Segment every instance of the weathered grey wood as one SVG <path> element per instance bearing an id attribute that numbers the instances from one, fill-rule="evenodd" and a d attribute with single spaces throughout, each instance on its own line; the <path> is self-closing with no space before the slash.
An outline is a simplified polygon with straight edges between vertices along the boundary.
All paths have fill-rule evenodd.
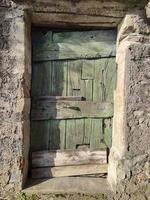
<path id="1" fill-rule="evenodd" d="M 84 120 L 82 119 L 69 119 L 71 120 L 67 120 L 66 125 L 66 149 L 75 149 L 77 148 L 77 144 L 82 144 L 82 140 L 84 131 Z M 68 61 L 68 88 L 67 95 L 80 96 L 81 96 L 81 74 L 82 62 L 81 60 L 77 60 L 75 61 Z"/>
<path id="2" fill-rule="evenodd" d="M 116 28 L 116 27 L 119 23 L 121 19 L 121 18 L 114 17 L 98 16 L 79 15 L 62 13 L 50 13 L 46 12 L 42 13 L 34 12 L 32 14 L 32 20 L 33 24 L 38 25 L 44 25 L 55 27 L 60 27 L 64 28 L 68 27 L 74 29 L 72 28 L 79 27 L 89 27 L 96 27 L 94 28 L 108 27 L 108 28 L 112 27 Z"/>
<path id="3" fill-rule="evenodd" d="M 106 150 L 98 150 L 94 151 L 86 150 L 68 150 L 62 151 L 58 150 L 56 151 L 41 151 L 33 152 L 32 155 L 32 166 L 33 168 L 44 167 L 63 166 L 75 165 L 90 164 L 106 164 L 107 162 L 107 154 Z"/>
<path id="4" fill-rule="evenodd" d="M 112 136 L 111 138 L 112 132 L 112 119 L 110 118 L 108 119 L 104 119 L 104 141 L 107 146 L 107 147 L 111 148 L 112 142 Z"/>
<path id="5" fill-rule="evenodd" d="M 105 118 L 112 117 L 113 115 L 113 105 L 114 104 L 105 102 L 101 103 L 97 103 L 88 101 L 57 101 L 52 102 L 52 101 L 45 100 L 43 101 L 37 102 L 33 102 L 32 106 L 31 119 L 34 120 L 56 119 L 61 119 L 80 118 L 88 118 L 86 117 L 95 118 Z"/>
<path id="6" fill-rule="evenodd" d="M 59 129 L 60 143 L 60 149 L 62 150 L 66 149 L 66 120 L 60 120 L 59 125 Z"/>
<path id="7" fill-rule="evenodd" d="M 101 119 L 92 119 L 92 137 L 90 137 L 90 149 L 106 148 L 105 144 L 103 142 L 103 120 Z"/>
<path id="8" fill-rule="evenodd" d="M 36 56 L 39 56 L 40 51 L 45 57 L 45 50 L 50 53 L 54 52 L 57 61 L 52 60 L 50 61 L 42 60 L 42 62 L 33 62 L 32 96 L 31 127 L 34 120 L 31 139 L 32 139 L 31 145 L 33 150 L 48 149 L 54 150 L 59 149 L 76 149 L 85 146 L 93 149 L 111 147 L 111 138 L 110 140 L 111 129 L 108 125 L 106 128 L 105 118 L 111 118 L 113 115 L 113 105 L 109 102 L 113 102 L 113 93 L 116 76 L 115 58 L 101 58 L 97 59 L 100 55 L 96 53 L 101 48 L 109 51 L 113 45 L 115 46 L 116 30 L 85 31 L 73 32 L 74 31 L 61 32 L 49 31 L 49 29 L 44 28 L 40 28 L 40 31 L 35 31 L 35 37 L 33 43 L 33 51 Z M 71 55 L 68 60 L 59 60 L 61 55 Z M 79 54 L 81 55 L 80 60 L 75 60 Z M 42 123 L 46 124 L 44 129 Z M 91 58 L 95 55 L 94 59 L 86 59 Z M 44 140 L 43 145 L 39 144 Z M 104 55 L 109 57 L 109 54 Z"/>
<path id="9" fill-rule="evenodd" d="M 92 101 L 93 99 L 93 80 L 81 80 L 81 95 L 88 101 Z"/>
<path id="10" fill-rule="evenodd" d="M 117 72 L 116 74 L 117 69 L 116 65 L 115 58 L 108 58 L 110 59 L 106 58 L 108 59 L 103 59 L 104 63 L 103 79 L 103 83 L 105 90 L 104 101 L 114 102 L 113 101 L 113 95 L 116 85 L 116 78 Z"/>
<path id="11" fill-rule="evenodd" d="M 32 151 L 47 150 L 49 149 L 49 123 L 46 121 L 32 121 L 31 126 L 31 146 L 30 150 Z"/>
<path id="12" fill-rule="evenodd" d="M 67 96 L 81 96 L 81 73 L 82 61 L 80 60 L 76 60 L 78 61 L 68 61 L 68 87 Z"/>
<path id="13" fill-rule="evenodd" d="M 110 48 L 103 46 L 105 45 L 101 42 L 91 43 L 86 42 L 88 43 L 78 44 L 79 43 L 73 44 L 58 44 L 59 46 L 59 51 L 54 50 L 54 51 L 47 49 L 43 49 L 39 48 L 39 51 L 34 53 L 33 56 L 33 60 L 36 61 L 47 61 L 56 60 L 79 59 L 95 59 L 103 57 L 114 57 L 116 53 L 115 50 L 115 43 L 111 45 L 110 44 Z"/>
<path id="14" fill-rule="evenodd" d="M 81 80 L 81 95 L 85 97 L 87 101 L 92 101 L 93 99 L 93 80 Z M 90 136 L 91 138 L 93 134 L 92 129 L 92 119 L 88 118 L 86 119 L 84 119 L 84 129 L 83 140 L 83 144 L 88 144 L 90 148 Z"/>
<path id="15" fill-rule="evenodd" d="M 97 59 L 99 60 L 95 60 L 95 79 L 93 81 L 93 100 L 96 102 L 100 102 L 104 101 L 104 96 L 105 90 L 103 78 L 104 65 L 105 65 L 104 59 Z"/>
<path id="16" fill-rule="evenodd" d="M 65 149 L 66 144 L 64 143 L 66 143 L 65 138 L 66 138 L 65 134 L 66 136 L 66 131 L 65 127 L 66 121 L 64 120 L 48 120 L 48 121 L 46 120 L 49 125 L 49 138 L 48 142 L 49 146 L 49 149 L 54 150 L 61 149 Z"/>
<path id="17" fill-rule="evenodd" d="M 51 85 L 51 92 L 52 96 L 62 96 L 60 95 L 65 96 L 66 94 L 66 80 L 65 82 L 67 74 L 66 71 L 67 63 L 62 61 L 53 61 L 52 64 L 51 69 L 52 73 L 51 74 L 51 78 L 47 84 Z"/>
<path id="18" fill-rule="evenodd" d="M 32 72 L 32 83 L 31 96 L 36 96 L 34 95 L 39 96 L 52 95 L 51 90 L 51 85 L 47 83 L 49 83 L 51 79 L 51 75 L 52 71 L 51 69 L 52 65 L 52 62 L 45 62 L 41 63 L 33 63 Z M 44 73 L 44 77 L 43 75 Z"/>
<path id="19" fill-rule="evenodd" d="M 84 62 L 83 60 L 82 73 L 82 79 L 84 80 L 88 80 L 92 79 L 93 81 L 94 77 L 94 68 L 95 66 L 94 65 L 95 61 L 93 60 L 85 60 Z"/>
<path id="20" fill-rule="evenodd" d="M 83 141 L 84 129 L 84 119 L 70 119 L 72 120 L 67 120 L 66 133 L 66 149 L 77 149 L 78 145 L 82 145 Z"/>
<path id="21" fill-rule="evenodd" d="M 60 100 L 65 101 L 82 101 L 86 99 L 82 96 L 33 96 L 32 99 L 35 100 L 46 100 L 55 101 L 56 99 L 56 101 Z"/>
<path id="22" fill-rule="evenodd" d="M 56 177 L 73 176 L 84 175 L 88 174 L 92 174 L 107 173 L 107 164 L 101 164 L 103 165 L 97 164 L 90 164 L 92 165 L 87 164 L 89 165 L 85 165 L 67 166 L 56 167 L 42 168 L 38 168 L 32 169 L 32 178 L 49 178 Z"/>
<path id="23" fill-rule="evenodd" d="M 40 43 L 39 44 L 38 37 L 34 44 L 33 48 L 35 49 L 33 53 L 33 60 L 36 61 L 40 61 L 66 59 L 95 58 L 104 57 L 115 56 L 116 40 L 116 31 L 114 30 L 104 30 L 100 31 L 91 31 L 71 32 L 53 33 L 53 42 L 43 35 L 44 45 Z M 90 62 L 87 63 L 90 64 Z"/>

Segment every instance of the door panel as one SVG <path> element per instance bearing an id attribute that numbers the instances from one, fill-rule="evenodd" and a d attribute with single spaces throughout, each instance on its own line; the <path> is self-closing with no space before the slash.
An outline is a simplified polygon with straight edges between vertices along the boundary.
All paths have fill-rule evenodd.
<path id="1" fill-rule="evenodd" d="M 68 150 L 89 149 L 91 150 L 111 148 L 112 116 L 113 118 L 113 92 L 115 88 L 116 80 L 115 47 L 116 31 L 112 30 L 67 32 L 57 32 L 44 29 L 36 30 L 33 31 L 33 48 L 32 87 L 31 94 L 32 98 L 31 121 L 31 152 L 42 150 Z"/>

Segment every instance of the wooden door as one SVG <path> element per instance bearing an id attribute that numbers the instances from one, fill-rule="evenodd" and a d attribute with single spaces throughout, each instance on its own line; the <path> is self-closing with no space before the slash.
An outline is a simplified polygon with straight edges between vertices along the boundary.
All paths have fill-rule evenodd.
<path id="1" fill-rule="evenodd" d="M 66 176 L 99 173 L 106 171 L 107 153 L 106 149 L 111 148 L 111 140 L 113 109 L 113 92 L 115 88 L 116 76 L 115 51 L 116 35 L 116 31 L 112 30 L 86 31 L 80 31 L 76 32 L 70 31 L 59 32 L 46 29 L 35 29 L 32 36 L 33 42 L 32 85 L 32 89 L 31 93 L 32 99 L 31 122 L 31 141 L 32 163 L 32 177 L 36 178 L 40 178 L 60 176 Z"/>

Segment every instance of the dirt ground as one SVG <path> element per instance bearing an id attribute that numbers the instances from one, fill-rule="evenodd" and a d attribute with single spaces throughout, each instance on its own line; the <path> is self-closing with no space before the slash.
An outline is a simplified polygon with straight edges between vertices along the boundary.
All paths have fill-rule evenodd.
<path id="1" fill-rule="evenodd" d="M 57 194 L 53 195 L 55 194 L 43 195 L 26 195 L 23 193 L 18 194 L 15 198 L 14 196 L 13 200 L 105 200 L 107 199 L 104 194 L 93 195 L 77 194 Z"/>

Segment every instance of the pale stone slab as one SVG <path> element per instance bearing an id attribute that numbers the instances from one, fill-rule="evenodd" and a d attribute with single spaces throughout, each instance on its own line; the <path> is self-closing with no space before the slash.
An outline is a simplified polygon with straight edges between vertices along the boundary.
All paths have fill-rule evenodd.
<path id="1" fill-rule="evenodd" d="M 55 178 L 47 180 L 43 180 L 43 179 L 35 181 L 31 181 L 28 186 L 23 192 L 31 194 L 38 194 L 63 193 L 75 193 L 94 194 L 105 193 L 109 192 L 110 189 L 108 183 L 107 184 L 107 179 L 103 178 L 98 178 L 80 177 L 64 177 L 62 178 Z"/>

